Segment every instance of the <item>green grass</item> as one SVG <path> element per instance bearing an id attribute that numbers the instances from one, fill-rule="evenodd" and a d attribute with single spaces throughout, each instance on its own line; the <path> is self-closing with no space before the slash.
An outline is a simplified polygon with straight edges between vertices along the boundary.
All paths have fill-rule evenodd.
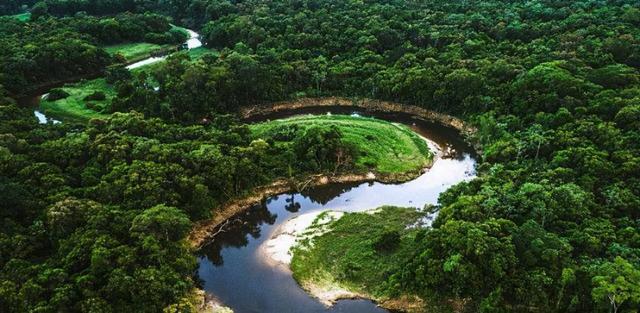
<path id="1" fill-rule="evenodd" d="M 402 265 L 402 260 L 407 260 L 412 253 L 417 229 L 406 227 L 413 224 L 424 215 L 412 208 L 387 207 L 378 208 L 374 213 L 348 213 L 325 226 L 320 235 L 303 241 L 293 249 L 293 256 L 291 267 L 295 279 L 303 286 L 311 284 L 318 286 L 338 286 L 354 292 L 367 294 L 377 298 L 387 298 L 398 295 L 392 295 L 394 288 L 388 279 L 391 274 L 399 272 Z M 398 235 L 398 240 L 390 240 L 395 244 L 388 244 L 381 247 L 379 243 L 383 242 L 382 238 L 390 234 Z M 312 226 L 308 231 L 314 231 Z"/>
<path id="2" fill-rule="evenodd" d="M 214 56 L 218 56 L 219 55 L 217 51 L 215 50 L 209 49 L 203 46 L 204 47 L 201 47 L 189 50 L 188 53 L 192 60 L 196 60 L 200 58 L 205 55 L 210 54 Z"/>
<path id="3" fill-rule="evenodd" d="M 181 32 L 187 36 L 188 39 L 189 35 L 189 34 L 186 28 L 171 24 L 171 30 L 177 30 Z"/>
<path id="4" fill-rule="evenodd" d="M 31 13 L 26 12 L 28 13 L 22 13 L 11 16 L 21 21 L 25 22 L 29 20 L 30 20 L 31 14 Z"/>
<path id="5" fill-rule="evenodd" d="M 266 139 L 272 138 L 283 129 L 295 124 L 299 131 L 303 131 L 307 128 L 318 125 L 322 126 L 335 125 L 342 131 L 345 141 L 353 145 L 358 150 L 358 155 L 355 161 L 356 167 L 363 170 L 373 169 L 380 173 L 404 173 L 419 170 L 430 164 L 434 154 L 430 152 L 426 142 L 406 126 L 372 118 L 345 116 L 347 115 L 328 115 L 324 116 L 304 116 L 272 121 L 251 125 L 251 129 L 255 137 Z M 291 144 L 288 142 L 282 142 L 279 144 Z"/>
<path id="6" fill-rule="evenodd" d="M 82 81 L 74 84 L 65 85 L 62 89 L 71 95 L 67 98 L 54 101 L 42 100 L 41 107 L 46 114 L 54 117 L 74 120 L 79 121 L 85 121 L 92 118 L 105 118 L 108 114 L 101 113 L 109 104 L 116 93 L 112 86 L 107 83 L 103 77 L 98 79 Z M 84 98 L 96 91 L 104 92 L 106 96 L 106 100 L 100 101 L 85 101 Z"/>
<path id="7" fill-rule="evenodd" d="M 110 54 L 114 55 L 118 53 L 122 54 L 127 61 L 130 62 L 136 60 L 145 58 L 149 56 L 153 53 L 169 47 L 169 45 L 161 45 L 149 43 L 142 42 L 138 43 L 129 43 L 107 46 L 103 48 Z"/>
<path id="8" fill-rule="evenodd" d="M 62 89 L 71 95 L 69 97 L 55 101 L 50 101 L 42 100 L 41 107 L 46 114 L 61 119 L 68 119 L 78 121 L 85 121 L 94 118 L 104 118 L 109 115 L 106 113 L 101 113 L 110 103 L 112 99 L 117 95 L 112 85 L 107 84 L 104 78 L 98 78 L 98 79 L 82 81 L 74 84 L 65 85 Z M 104 92 L 106 96 L 106 100 L 100 101 L 85 101 L 84 98 L 96 91 L 100 91 Z M 158 62 L 131 70 L 134 74 L 144 71 L 150 72 L 159 67 L 162 62 Z M 199 51 L 199 56 L 193 58 L 194 60 L 207 53 L 213 51 L 205 48 L 199 48 L 188 51 Z M 158 84 L 149 77 L 149 83 L 153 85 Z"/>

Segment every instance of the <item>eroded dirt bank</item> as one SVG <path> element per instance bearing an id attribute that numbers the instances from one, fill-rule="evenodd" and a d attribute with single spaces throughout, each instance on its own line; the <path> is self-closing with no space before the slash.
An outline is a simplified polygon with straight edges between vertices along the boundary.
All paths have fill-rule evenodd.
<path id="1" fill-rule="evenodd" d="M 188 237 L 191 247 L 197 250 L 204 246 L 215 235 L 219 228 L 227 220 L 249 208 L 260 203 L 265 199 L 269 197 L 288 192 L 294 191 L 298 192 L 307 188 L 327 185 L 337 183 L 355 183 L 368 182 L 397 183 L 408 181 L 413 179 L 424 173 L 428 167 L 419 171 L 397 174 L 376 174 L 372 172 L 360 174 L 328 175 L 322 174 L 310 175 L 303 179 L 279 179 L 267 185 L 254 188 L 247 196 L 232 200 L 214 209 L 213 218 L 198 222 L 194 227 Z"/>
<path id="2" fill-rule="evenodd" d="M 279 102 L 262 105 L 245 107 L 241 108 L 240 113 L 241 117 L 245 119 L 252 118 L 277 112 L 307 108 L 339 106 L 342 107 L 351 107 L 373 112 L 394 113 L 402 113 L 409 114 L 426 121 L 435 122 L 447 127 L 455 129 L 464 135 L 475 132 L 475 128 L 467 124 L 461 119 L 455 117 L 416 106 L 386 101 L 363 98 L 356 98 L 352 99 L 339 97 L 326 97 L 322 98 L 301 98 L 296 100 Z"/>
<path id="3" fill-rule="evenodd" d="M 234 199 L 214 209 L 213 218 L 196 223 L 188 238 L 189 242 L 194 249 L 199 249 L 207 243 L 225 221 L 269 197 L 288 192 L 302 190 L 306 188 L 326 185 L 336 183 L 354 183 L 375 181 L 385 183 L 397 183 L 409 181 L 421 175 L 430 166 L 422 170 L 400 174 L 376 174 L 371 172 L 361 174 L 327 175 L 321 174 L 309 176 L 303 179 L 279 179 L 270 184 L 255 188 L 245 197 Z M 477 130 L 458 118 L 419 107 L 386 101 L 367 99 L 351 99 L 336 97 L 327 97 L 325 98 L 303 98 L 293 101 L 277 102 L 271 104 L 245 107 L 241 109 L 240 114 L 241 118 L 246 119 L 254 118 L 282 111 L 289 111 L 306 108 L 339 106 L 356 108 L 372 112 L 397 113 L 409 114 L 419 119 L 436 123 L 457 130 L 466 138 Z"/>

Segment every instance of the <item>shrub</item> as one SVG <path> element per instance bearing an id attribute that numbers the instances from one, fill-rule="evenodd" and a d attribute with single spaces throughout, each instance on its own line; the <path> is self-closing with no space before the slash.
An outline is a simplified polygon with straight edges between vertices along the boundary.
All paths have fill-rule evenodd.
<path id="1" fill-rule="evenodd" d="M 390 252 L 396 249 L 400 242 L 400 234 L 396 230 L 392 231 L 386 231 L 378 238 L 374 244 L 374 248 L 379 252 Z"/>
<path id="2" fill-rule="evenodd" d="M 100 91 L 96 91 L 89 95 L 88 95 L 85 97 L 84 98 L 85 101 L 102 101 L 106 99 L 105 93 Z"/>
<path id="3" fill-rule="evenodd" d="M 70 94 L 63 90 L 59 88 L 55 88 L 50 91 L 48 97 L 47 95 L 47 100 L 52 101 L 61 100 L 59 99 L 64 99 L 70 96 Z"/>
<path id="4" fill-rule="evenodd" d="M 115 67 L 107 70 L 106 73 L 105 78 L 107 83 L 112 84 L 116 83 L 116 82 L 124 80 L 128 80 L 132 78 L 131 72 L 124 67 Z"/>

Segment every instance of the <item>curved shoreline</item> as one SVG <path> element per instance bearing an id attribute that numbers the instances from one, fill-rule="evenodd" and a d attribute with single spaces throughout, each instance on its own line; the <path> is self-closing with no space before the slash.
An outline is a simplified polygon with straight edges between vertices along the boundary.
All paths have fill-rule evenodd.
<path id="1" fill-rule="evenodd" d="M 328 174 L 314 174 L 298 177 L 277 179 L 269 184 L 256 187 L 252 190 L 214 208 L 213 217 L 207 220 L 196 222 L 187 238 L 189 244 L 194 251 L 199 250 L 211 242 L 227 225 L 226 221 L 260 203 L 269 197 L 291 192 L 299 192 L 305 188 L 344 183 L 361 183 L 370 182 L 391 183 L 402 183 L 414 180 L 432 168 L 438 159 L 451 157 L 447 152 L 448 142 L 437 143 L 420 136 L 427 141 L 430 149 L 434 154 L 431 164 L 421 169 L 399 174 L 362 173 Z M 239 116 L 247 122 L 257 122 L 262 120 L 284 118 L 299 109 L 303 112 L 308 108 L 315 113 L 315 109 L 326 110 L 332 107 L 342 107 L 349 111 L 351 108 L 369 113 L 391 114 L 390 119 L 400 118 L 405 124 L 412 123 L 411 119 L 421 122 L 426 122 L 437 127 L 442 126 L 458 134 L 463 140 L 457 142 L 470 148 L 476 153 L 480 152 L 479 147 L 470 142 L 476 129 L 460 119 L 413 106 L 406 106 L 401 104 L 374 100 L 351 100 L 343 98 L 324 98 L 316 99 L 307 98 L 296 101 L 275 103 L 267 105 L 240 108 Z M 406 295 L 392 299 L 377 299 L 368 294 L 355 293 L 347 289 L 319 288 L 328 286 L 316 286 L 297 282 L 298 286 L 316 298 L 320 298 L 314 290 L 327 297 L 320 301 L 327 305 L 341 299 L 365 299 L 373 301 L 378 307 L 393 310 L 415 311 L 416 305 L 420 306 L 421 299 Z"/>
<path id="2" fill-rule="evenodd" d="M 426 109 L 421 107 L 394 102 L 364 98 L 323 97 L 319 98 L 302 98 L 290 101 L 284 101 L 267 104 L 244 107 L 240 108 L 240 116 L 244 119 L 249 119 L 283 111 L 288 111 L 309 108 L 329 107 L 333 106 L 342 107 L 351 107 L 373 112 L 390 113 L 401 113 L 408 114 L 425 121 L 434 122 L 447 127 L 457 130 L 464 135 L 475 133 L 477 130 L 461 119 L 450 115 Z"/>
<path id="3" fill-rule="evenodd" d="M 476 132 L 475 128 L 469 125 L 461 119 L 415 106 L 386 101 L 367 99 L 350 99 L 338 97 L 328 97 L 324 98 L 302 98 L 297 100 L 280 102 L 265 105 L 249 106 L 240 108 L 240 117 L 245 120 L 283 111 L 287 111 L 308 108 L 339 106 L 357 108 L 375 112 L 408 114 L 425 121 L 433 122 L 457 130 L 466 139 L 472 134 Z M 233 199 L 211 210 L 215 212 L 213 217 L 196 223 L 187 238 L 189 244 L 194 250 L 198 250 L 208 243 L 212 236 L 225 221 L 255 205 L 259 204 L 265 198 L 301 189 L 292 179 L 279 179 L 269 184 L 257 187 L 248 192 L 246 196 Z M 292 178 L 300 181 L 306 181 L 304 187 L 315 187 L 338 183 L 362 183 L 366 182 L 399 183 L 410 181 L 418 177 L 430 168 L 438 157 L 435 153 L 431 164 L 420 170 L 400 174 L 360 173 L 350 173 L 338 175 L 316 174 L 308 175 L 301 179 Z M 481 150 L 475 144 L 469 143 L 477 151 Z"/>
<path id="4" fill-rule="evenodd" d="M 214 209 L 215 215 L 210 219 L 197 222 L 192 229 L 187 238 L 189 244 L 194 250 L 198 250 L 206 245 L 218 228 L 227 220 L 255 205 L 260 204 L 264 199 L 281 194 L 306 188 L 322 186 L 338 183 L 362 183 L 369 182 L 392 183 L 399 183 L 413 180 L 429 170 L 436 158 L 435 154 L 431 164 L 418 171 L 398 174 L 377 174 L 373 172 L 344 174 L 339 175 L 317 174 L 309 175 L 302 179 L 279 179 L 269 184 L 254 188 L 247 196 L 231 200 L 224 204 Z M 303 185 L 292 180 L 303 181 Z"/>
<path id="5" fill-rule="evenodd" d="M 302 214 L 289 219 L 280 225 L 271 235 L 269 240 L 264 242 L 259 248 L 259 254 L 263 261 L 270 265 L 294 273 L 291 268 L 292 248 L 297 247 L 304 241 L 310 241 L 309 246 L 313 246 L 313 241 L 317 237 L 330 232 L 330 225 L 344 216 L 347 212 L 332 210 L 321 210 Z M 414 312 L 424 305 L 424 300 L 414 295 L 404 295 L 394 298 L 380 298 L 363 291 L 354 290 L 338 282 L 334 277 L 327 273 L 326 280 L 304 279 L 294 278 L 300 287 L 326 307 L 331 307 L 340 300 L 361 299 L 373 301 L 377 306 L 390 310 L 409 312 Z M 379 208 L 362 212 L 365 213 L 374 214 Z"/>

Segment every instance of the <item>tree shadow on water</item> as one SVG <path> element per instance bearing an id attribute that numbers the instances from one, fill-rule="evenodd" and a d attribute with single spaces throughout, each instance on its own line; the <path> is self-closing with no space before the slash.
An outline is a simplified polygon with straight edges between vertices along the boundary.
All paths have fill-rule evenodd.
<path id="1" fill-rule="evenodd" d="M 319 204 L 324 205 L 328 203 L 332 200 L 349 191 L 355 187 L 359 186 L 362 183 L 344 183 L 342 184 L 334 184 L 312 188 L 302 191 L 300 195 L 307 197 L 312 201 Z"/>
<path id="2" fill-rule="evenodd" d="M 264 224 L 274 225 L 278 215 L 270 213 L 265 202 L 263 203 L 256 205 L 245 211 L 237 214 L 226 222 L 221 225 L 222 229 L 216 229 L 215 232 L 218 232 L 212 240 L 199 251 L 199 256 L 206 256 L 210 262 L 216 266 L 220 266 L 224 264 L 221 252 L 225 247 L 245 247 L 249 242 L 249 237 L 258 238 L 261 236 L 261 226 Z"/>

